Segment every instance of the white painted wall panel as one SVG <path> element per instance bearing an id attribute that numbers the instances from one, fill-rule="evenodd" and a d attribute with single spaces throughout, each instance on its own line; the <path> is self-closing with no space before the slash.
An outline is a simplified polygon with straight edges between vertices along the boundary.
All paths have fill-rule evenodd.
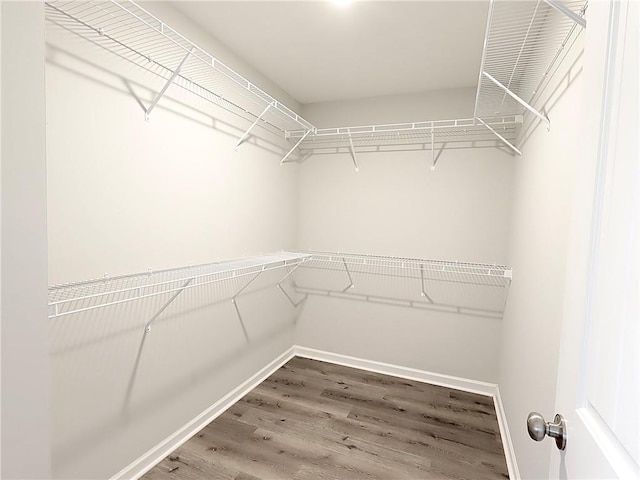
<path id="1" fill-rule="evenodd" d="M 51 474 L 50 455 L 50 379 L 48 365 L 48 343 L 46 319 L 47 277 L 47 244 L 45 136 L 44 21 L 43 3 L 38 2 L 1 2 L 1 98 L 2 96 L 1 128 L 2 145 L 0 169 L 2 173 L 0 190 L 1 216 L 1 268 L 0 359 L 2 384 L 0 402 L 1 448 L 2 466 L 0 477 L 10 479 L 49 479 Z"/>
<path id="2" fill-rule="evenodd" d="M 147 123 L 136 97 L 147 105 L 164 84 L 163 80 L 49 23 L 47 27 L 47 143 L 49 246 L 49 284 L 56 284 L 122 274 L 182 266 L 267 253 L 294 247 L 296 241 L 297 197 L 297 166 L 278 166 L 286 146 L 282 140 L 257 128 L 259 139 L 252 137 L 235 154 L 232 147 L 250 124 L 176 87 L 170 87 Z M 293 344 L 293 309 L 274 283 L 286 273 L 279 270 L 263 276 L 237 299 L 250 339 L 246 340 L 230 299 L 247 278 L 184 291 L 161 316 L 142 345 L 144 325 L 161 307 L 169 295 L 51 320 L 52 430 L 53 477 L 68 479 L 109 478 L 245 381 Z M 188 22 L 166 3 L 144 4 L 203 48 L 222 54 L 222 59 L 277 96 L 281 93 L 225 48 Z M 284 94 L 283 101 L 296 108 Z"/>
<path id="3" fill-rule="evenodd" d="M 506 264 L 511 197 L 513 157 L 497 149 L 444 150 L 435 171 L 430 171 L 431 151 L 363 154 L 358 156 L 360 171 L 356 173 L 349 155 L 317 155 L 304 162 L 300 169 L 298 246 L 303 249 Z M 497 382 L 500 332 L 500 320 L 468 316 L 315 297 L 303 308 L 296 334 L 297 344 L 440 373 L 493 382 Z M 460 89 L 410 96 L 382 98 L 324 105 L 320 104 L 305 106 L 303 113 L 319 126 L 345 126 L 357 124 L 464 118 L 472 116 L 475 89 Z M 453 291 L 458 292 L 461 287 L 452 285 Z"/>
<path id="4" fill-rule="evenodd" d="M 499 385 L 522 478 L 547 478 L 549 466 L 549 454 L 554 445 L 549 441 L 534 443 L 526 432 L 526 417 L 530 411 L 539 411 L 546 417 L 553 418 L 558 364 L 559 337 L 563 311 L 565 273 L 567 258 L 567 248 L 576 172 L 580 167 L 579 148 L 580 141 L 579 118 L 581 112 L 588 116 L 588 105 L 582 97 L 582 46 L 581 41 L 575 46 L 545 93 L 541 103 L 551 119 L 551 130 L 547 131 L 546 125 L 528 124 L 522 145 L 523 159 L 515 159 L 513 209 L 509 247 L 509 261 L 515 272 L 503 324 L 500 379 Z"/>

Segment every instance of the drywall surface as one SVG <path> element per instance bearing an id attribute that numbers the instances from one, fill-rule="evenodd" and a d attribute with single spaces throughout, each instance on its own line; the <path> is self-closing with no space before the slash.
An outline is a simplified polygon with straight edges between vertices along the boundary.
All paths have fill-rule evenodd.
<path id="1" fill-rule="evenodd" d="M 296 344 L 340 354 L 423 370 L 430 372 L 473 380 L 497 382 L 498 354 L 500 348 L 501 319 L 434 311 L 355 300 L 309 295 L 299 319 L 296 334 Z"/>
<path id="2" fill-rule="evenodd" d="M 409 94 L 377 97 L 336 102 L 329 102 L 306 104 L 302 106 L 302 115 L 317 127 L 322 128 L 392 123 L 401 123 L 434 120 L 473 118 L 476 91 L 475 87 L 452 89 L 432 91 L 419 94 Z"/>
<path id="3" fill-rule="evenodd" d="M 502 263 L 506 262 L 506 252 L 513 157 L 493 148 L 444 150 L 439 158 L 436 170 L 431 172 L 431 151 L 363 153 L 358 155 L 359 172 L 355 172 L 351 157 L 347 154 L 312 156 L 301 165 L 299 185 L 298 247 L 304 249 L 334 251 L 475 262 Z M 305 106 L 303 112 L 313 123 L 321 127 L 363 125 L 368 117 L 370 123 L 382 123 L 463 118 L 472 117 L 475 89 L 462 89 L 436 92 L 418 96 L 391 97 L 371 100 Z"/>
<path id="4" fill-rule="evenodd" d="M 234 116 L 176 86 L 170 87 L 146 123 L 140 103 L 148 105 L 165 83 L 164 79 L 144 70 L 48 22 L 47 51 L 47 140 L 50 285 L 142 271 L 182 266 L 276 251 L 291 248 L 295 241 L 296 217 L 296 165 L 280 168 L 279 161 L 283 154 L 283 142 L 259 128 L 260 142 L 254 136 L 235 153 L 233 147 L 251 122 Z M 193 27 L 168 5 L 154 3 L 154 12 L 206 49 L 215 51 L 216 41 L 209 46 L 205 34 Z"/>
<path id="5" fill-rule="evenodd" d="M 350 155 L 317 155 L 306 160 L 300 168 L 298 246 L 302 249 L 485 263 L 506 264 L 512 177 L 513 157 L 495 148 L 443 150 L 435 171 L 431 171 L 431 151 L 376 152 L 358 155 L 359 171 L 355 173 Z M 376 305 L 372 303 L 314 297 L 303 308 L 297 331 L 297 344 L 445 374 L 492 382 L 497 381 L 500 321 L 493 318 Z M 318 126 L 345 126 L 363 124 L 465 118 L 472 116 L 475 89 L 438 91 L 423 95 L 363 100 L 338 104 L 305 106 L 303 113 Z M 452 283 L 447 295 L 457 296 L 463 286 Z M 407 295 L 421 286 L 417 283 L 403 287 Z M 442 298 L 433 298 L 435 303 L 443 302 Z"/>
<path id="6" fill-rule="evenodd" d="M 49 383 L 47 325 L 45 321 L 47 313 L 46 173 L 45 148 L 44 9 L 42 2 L 1 2 L 0 7 L 2 44 L 1 65 L 2 76 L 1 163 L 1 267 L 1 374 L 2 380 L 1 407 L 1 450 L 2 466 L 0 477 L 8 479 L 47 479 L 51 477 L 50 454 Z"/>
<path id="7" fill-rule="evenodd" d="M 543 95 L 540 104 L 551 118 L 551 130 L 536 122 L 528 124 L 523 133 L 522 149 L 523 157 L 514 160 L 515 168 L 513 206 L 509 261 L 515 271 L 503 323 L 500 379 L 499 384 L 521 475 L 525 479 L 547 478 L 549 467 L 549 455 L 554 443 L 549 441 L 535 443 L 528 436 L 526 429 L 526 418 L 529 412 L 537 411 L 553 419 L 558 361 L 559 338 L 563 309 L 565 272 L 574 180 L 580 162 L 578 156 L 580 136 L 579 115 L 583 108 L 582 87 L 582 39 L 579 40 Z"/>
<path id="8" fill-rule="evenodd" d="M 99 37 L 94 44 L 66 30 L 64 18 L 60 26 L 47 21 L 47 146 L 50 285 L 160 269 L 268 253 L 295 246 L 297 166 L 278 166 L 286 147 L 281 139 L 261 128 L 235 153 L 233 146 L 252 122 L 234 116 L 174 85 L 169 88 L 146 123 L 143 108 L 165 84 L 163 79 L 102 48 Z M 258 279 L 238 299 L 239 316 L 230 300 L 249 278 L 243 277 L 181 292 L 172 303 L 170 294 L 51 320 L 52 428 L 53 477 L 68 479 L 108 478 L 173 433 L 293 345 L 294 309 L 274 284 L 287 272 L 275 271 Z M 145 4 L 159 17 L 205 49 L 216 52 L 219 45 L 164 3 Z M 237 69 L 248 68 L 225 49 L 223 60 Z M 144 334 L 145 323 L 162 311 L 149 335 Z M 259 77 L 251 77 L 268 90 Z"/>

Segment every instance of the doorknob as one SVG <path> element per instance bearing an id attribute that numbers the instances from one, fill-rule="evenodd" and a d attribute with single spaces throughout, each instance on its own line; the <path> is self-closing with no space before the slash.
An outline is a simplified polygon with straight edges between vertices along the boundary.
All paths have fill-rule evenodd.
<path id="1" fill-rule="evenodd" d="M 556 414 L 554 420 L 555 423 L 547 422 L 544 419 L 542 415 L 536 412 L 531 412 L 527 418 L 527 425 L 529 436 L 534 440 L 539 442 L 543 440 L 546 435 L 555 439 L 557 448 L 560 450 L 565 450 L 567 441 L 567 437 L 566 422 L 561 414 Z"/>

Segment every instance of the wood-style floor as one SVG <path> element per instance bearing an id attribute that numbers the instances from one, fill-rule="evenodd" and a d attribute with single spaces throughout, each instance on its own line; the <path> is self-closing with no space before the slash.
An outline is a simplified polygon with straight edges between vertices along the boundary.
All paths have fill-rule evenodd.
<path id="1" fill-rule="evenodd" d="M 492 398 L 312 360 L 295 357 L 222 415 L 211 423 L 144 476 L 146 480 L 232 479 L 237 480 L 264 479 L 486 479 L 509 478 Z"/>

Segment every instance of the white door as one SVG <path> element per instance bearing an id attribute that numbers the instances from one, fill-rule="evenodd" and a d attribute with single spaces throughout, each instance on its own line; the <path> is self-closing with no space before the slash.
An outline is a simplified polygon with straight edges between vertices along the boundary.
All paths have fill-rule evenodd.
<path id="1" fill-rule="evenodd" d="M 560 361 L 557 389 L 556 412 L 565 416 L 568 433 L 566 449 L 562 452 L 554 448 L 551 459 L 550 478 L 638 478 L 640 458 L 640 330 L 639 287 L 640 265 L 640 157 L 638 148 L 639 124 L 638 120 L 640 80 L 638 76 L 640 9 L 636 0 L 614 2 L 592 1 L 588 6 L 584 72 L 585 102 L 582 136 L 584 148 L 571 239 L 562 330 Z"/>

